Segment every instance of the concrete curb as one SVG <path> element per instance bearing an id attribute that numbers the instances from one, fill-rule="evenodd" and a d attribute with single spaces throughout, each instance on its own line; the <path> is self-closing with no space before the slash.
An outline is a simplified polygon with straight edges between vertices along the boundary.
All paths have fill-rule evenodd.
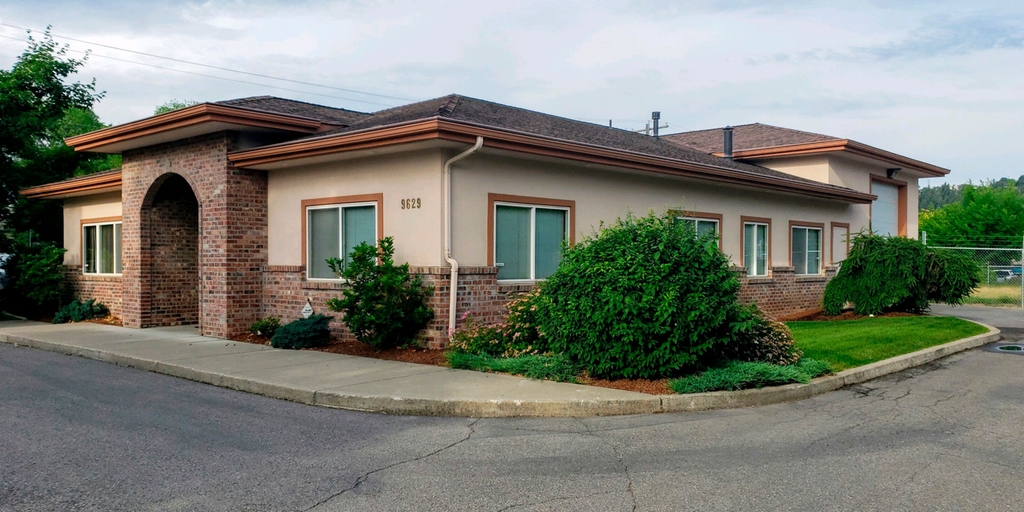
<path id="1" fill-rule="evenodd" d="M 306 389 L 281 385 L 258 380 L 196 369 L 182 364 L 154 360 L 16 335 L 0 334 L 0 342 L 93 359 L 227 388 L 310 405 L 389 414 L 436 416 L 481 417 L 571 417 L 623 415 L 712 410 L 767 405 L 800 400 L 925 364 L 952 354 L 972 349 L 999 340 L 1001 332 L 996 328 L 976 322 L 987 328 L 989 332 L 815 379 L 808 383 L 738 391 L 725 391 L 683 395 L 652 395 L 648 398 L 585 400 L 518 400 L 416 399 L 382 395 L 358 395 L 337 391 Z"/>

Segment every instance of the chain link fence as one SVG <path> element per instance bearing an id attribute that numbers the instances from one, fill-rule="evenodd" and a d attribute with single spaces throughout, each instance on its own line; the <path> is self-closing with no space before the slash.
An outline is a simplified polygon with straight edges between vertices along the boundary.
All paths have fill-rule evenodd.
<path id="1" fill-rule="evenodd" d="M 1015 242 L 1015 247 L 986 247 L 946 244 L 940 245 L 928 242 L 926 233 L 922 233 L 922 240 L 931 248 L 944 249 L 966 254 L 978 264 L 980 273 L 980 282 L 978 288 L 964 301 L 967 304 L 1024 308 L 1024 269 L 1021 264 L 1024 259 L 1024 237 L 1006 243 Z"/>

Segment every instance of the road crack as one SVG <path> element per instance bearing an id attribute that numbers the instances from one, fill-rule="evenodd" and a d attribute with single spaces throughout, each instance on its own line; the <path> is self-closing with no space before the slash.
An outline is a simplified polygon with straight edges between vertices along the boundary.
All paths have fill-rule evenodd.
<path id="1" fill-rule="evenodd" d="M 611 448 L 616 458 L 617 463 L 622 469 L 627 481 L 627 491 L 630 496 L 632 504 L 632 511 L 636 511 L 638 507 L 636 496 L 633 487 L 633 479 L 628 467 L 622 455 L 614 443 L 609 441 L 594 433 L 588 424 L 581 419 L 573 417 L 573 419 L 582 425 L 585 429 L 588 435 L 595 437 Z"/>
<path id="2" fill-rule="evenodd" d="M 324 505 L 336 498 L 346 493 L 355 489 L 365 482 L 372 475 L 402 465 L 422 460 L 440 453 L 467 441 L 475 434 L 475 426 L 482 418 L 475 418 L 468 426 L 470 432 L 463 438 L 429 453 L 409 459 L 400 461 L 369 471 L 358 477 L 352 485 L 333 494 L 311 506 L 301 512 L 308 512 Z"/>

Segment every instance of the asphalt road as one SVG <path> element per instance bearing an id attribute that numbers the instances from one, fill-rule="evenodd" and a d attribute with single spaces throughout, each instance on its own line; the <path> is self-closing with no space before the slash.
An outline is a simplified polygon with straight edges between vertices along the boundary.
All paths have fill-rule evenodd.
<path id="1" fill-rule="evenodd" d="M 1024 510 L 1024 356 L 976 350 L 858 386 L 799 402 L 766 407 L 696 413 L 581 419 L 476 419 L 397 417 L 319 408 L 275 400 L 84 359 L 0 344 L 0 510 L 633 510 Z"/>

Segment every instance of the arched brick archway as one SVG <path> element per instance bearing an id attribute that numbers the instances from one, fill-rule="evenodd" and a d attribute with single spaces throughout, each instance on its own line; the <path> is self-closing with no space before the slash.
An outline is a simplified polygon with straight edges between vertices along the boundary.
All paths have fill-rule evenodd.
<path id="1" fill-rule="evenodd" d="M 141 306 L 141 327 L 199 324 L 201 320 L 200 257 L 200 204 L 191 186 L 185 178 L 175 173 L 168 173 L 156 178 L 143 199 L 139 215 L 140 255 L 139 279 Z"/>

